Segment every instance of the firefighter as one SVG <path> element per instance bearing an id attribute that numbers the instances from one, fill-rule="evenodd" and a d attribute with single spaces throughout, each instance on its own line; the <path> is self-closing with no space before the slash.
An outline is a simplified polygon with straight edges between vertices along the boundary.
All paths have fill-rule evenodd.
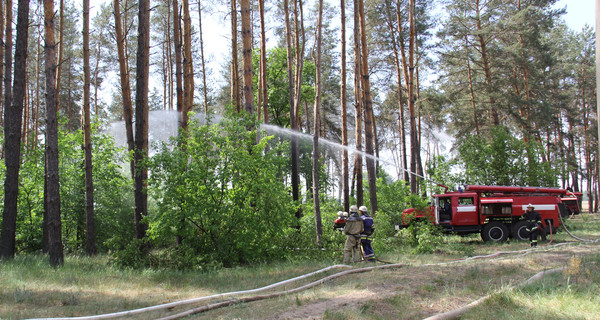
<path id="1" fill-rule="evenodd" d="M 369 214 L 366 206 L 361 206 L 359 209 L 363 223 L 363 227 L 364 231 L 361 235 L 361 243 L 365 261 L 375 261 L 374 254 L 371 243 L 373 241 L 369 238 L 372 236 L 374 229 L 373 218 Z"/>
<path id="2" fill-rule="evenodd" d="M 344 247 L 344 263 L 349 263 L 351 256 L 354 263 L 360 262 L 361 258 L 359 244 L 360 246 L 360 236 L 364 229 L 362 220 L 358 213 L 358 208 L 354 204 L 350 209 L 349 217 L 347 218 L 345 228 L 344 226 L 344 231 L 346 235 L 346 241 Z"/>
<path id="3" fill-rule="evenodd" d="M 338 211 L 337 216 L 339 217 L 334 221 L 333 230 L 343 231 L 345 226 L 347 217 L 348 217 L 348 213 L 346 212 Z"/>
<path id="4" fill-rule="evenodd" d="M 530 243 L 531 247 L 537 247 L 538 235 L 542 227 L 541 216 L 538 212 L 534 210 L 534 206 L 531 203 L 527 205 L 527 209 L 522 216 L 527 223 L 526 231 L 529 233 L 530 239 Z"/>

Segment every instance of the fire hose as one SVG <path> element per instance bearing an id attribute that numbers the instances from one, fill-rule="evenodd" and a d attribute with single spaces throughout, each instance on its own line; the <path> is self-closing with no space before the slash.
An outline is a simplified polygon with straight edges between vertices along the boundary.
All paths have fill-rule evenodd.
<path id="1" fill-rule="evenodd" d="M 128 316 L 166 309 L 217 298 L 238 296 L 244 294 L 255 293 L 270 289 L 286 284 L 292 283 L 299 280 L 331 270 L 339 268 L 351 268 L 347 265 L 334 265 L 310 273 L 259 288 L 241 291 L 224 293 L 168 303 L 132 310 L 91 316 L 73 317 L 49 318 L 42 319 L 63 320 L 73 319 L 82 320 L 87 320 L 108 319 Z M 336 278 L 351 274 L 360 273 L 381 269 L 400 268 L 407 265 L 395 263 L 397 264 L 387 264 L 353 269 L 339 272 L 316 280 L 305 285 L 288 290 L 280 291 L 272 293 L 241 298 L 235 298 L 207 305 L 186 310 L 180 313 L 163 318 L 164 320 L 169 319 L 176 319 L 195 314 L 240 303 L 244 303 L 272 298 L 294 293 L 314 287 Z M 462 259 L 437 263 L 425 264 L 418 266 L 425 267 L 448 265 L 479 259 L 489 259 L 498 257 L 507 254 L 518 254 L 525 255 L 534 252 L 531 248 L 526 250 L 510 251 L 501 251 L 486 255 L 474 256 Z M 574 242 L 569 243 L 561 243 L 546 247 L 546 250 L 564 245 L 573 244 Z M 542 251 L 538 249 L 536 252 Z"/>

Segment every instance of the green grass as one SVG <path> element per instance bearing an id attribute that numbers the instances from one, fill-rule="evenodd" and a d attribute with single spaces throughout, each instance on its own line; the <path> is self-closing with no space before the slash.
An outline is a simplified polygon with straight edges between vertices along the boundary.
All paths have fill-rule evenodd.
<path id="1" fill-rule="evenodd" d="M 194 319 L 262 319 L 281 311 L 308 307 L 312 304 L 341 297 L 353 297 L 356 292 L 377 292 L 367 302 L 326 309 L 322 315 L 324 319 L 406 319 L 421 318 L 464 305 L 482 296 L 496 292 L 484 305 L 470 312 L 464 319 L 523 319 L 591 319 L 600 318 L 600 299 L 597 295 L 600 278 L 600 254 L 576 253 L 550 262 L 557 266 L 567 266 L 568 272 L 556 275 L 527 287 L 512 290 L 508 288 L 541 270 L 550 267 L 542 254 L 532 254 L 522 257 L 506 257 L 493 263 L 481 260 L 473 260 L 459 264 L 425 267 L 420 265 L 446 262 L 501 251 L 515 251 L 529 248 L 528 244 L 516 241 L 500 244 L 484 244 L 478 235 L 463 236 L 443 236 L 434 253 L 422 254 L 410 254 L 411 248 L 400 245 L 377 251 L 378 257 L 386 261 L 406 264 L 405 268 L 373 272 L 336 279 L 313 289 L 274 299 L 241 304 L 195 316 Z M 72 255 L 66 256 L 64 266 L 56 269 L 50 267 L 46 255 L 19 255 L 14 260 L 0 261 L 0 319 L 18 319 L 35 317 L 92 315 L 127 310 L 219 293 L 257 288 L 300 275 L 340 262 L 330 260 L 274 263 L 223 269 L 209 272 L 144 269 L 120 269 L 110 264 L 108 256 L 89 257 Z M 596 216 L 583 214 L 575 217 L 568 222 L 571 230 L 579 236 L 594 239 L 600 238 L 600 220 Z M 552 237 L 554 242 L 573 241 L 564 231 Z M 142 315 L 137 319 L 146 319 L 149 315 Z M 306 283 L 317 278 L 311 278 L 300 283 Z"/>

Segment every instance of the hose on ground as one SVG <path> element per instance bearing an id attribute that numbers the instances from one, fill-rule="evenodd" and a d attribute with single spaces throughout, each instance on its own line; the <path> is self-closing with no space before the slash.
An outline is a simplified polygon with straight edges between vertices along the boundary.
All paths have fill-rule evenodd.
<path id="1" fill-rule="evenodd" d="M 443 320 L 456 319 L 468 311 L 479 305 L 485 301 L 492 296 L 491 294 L 483 297 L 472 302 L 465 306 L 446 312 L 438 314 L 428 317 L 422 320 Z M 521 282 L 517 287 L 523 287 L 532 283 L 538 280 L 547 275 L 564 271 L 565 267 L 541 271 L 536 274 L 525 281 Z M 513 287 L 509 289 L 513 289 Z"/>

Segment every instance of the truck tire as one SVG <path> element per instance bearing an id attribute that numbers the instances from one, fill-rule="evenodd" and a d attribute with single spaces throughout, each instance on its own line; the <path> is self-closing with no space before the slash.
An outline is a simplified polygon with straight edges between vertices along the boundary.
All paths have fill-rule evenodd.
<path id="1" fill-rule="evenodd" d="M 508 238 L 509 234 L 508 227 L 503 223 L 496 221 L 492 221 L 485 225 L 481 233 L 482 239 L 487 242 L 489 241 L 498 242 L 505 242 Z"/>
<path id="2" fill-rule="evenodd" d="M 513 238 L 519 241 L 529 241 L 529 234 L 526 229 L 528 224 L 527 221 L 522 220 L 517 222 L 516 222 L 513 227 L 512 234 Z"/>

